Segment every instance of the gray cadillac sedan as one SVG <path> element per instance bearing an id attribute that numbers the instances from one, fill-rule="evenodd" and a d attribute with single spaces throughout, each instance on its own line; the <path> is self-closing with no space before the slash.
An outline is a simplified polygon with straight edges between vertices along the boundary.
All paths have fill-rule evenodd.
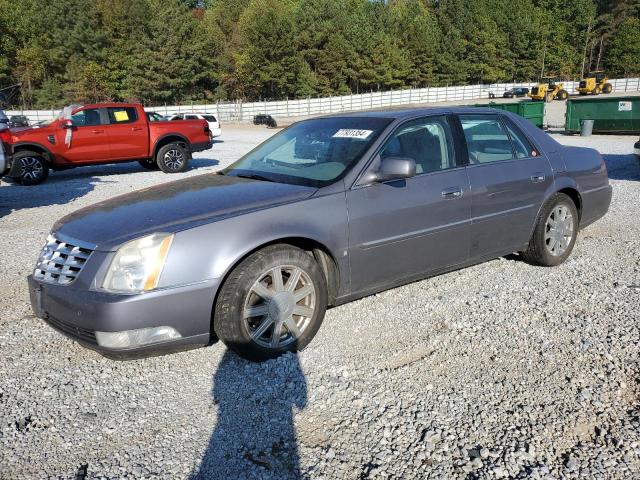
<path id="1" fill-rule="evenodd" d="M 527 262 L 542 266 L 557 266 L 570 256 L 578 231 L 603 216 L 609 208 L 611 192 L 604 160 L 596 150 L 563 146 L 519 116 L 489 109 L 445 108 L 347 114 L 301 121 L 275 135 L 222 172 L 193 177 L 120 196 L 73 213 L 56 223 L 28 280 L 33 310 L 40 319 L 84 345 L 118 359 L 207 345 L 219 339 L 243 357 L 257 361 L 304 348 L 319 330 L 326 308 L 413 281 L 519 251 Z"/>

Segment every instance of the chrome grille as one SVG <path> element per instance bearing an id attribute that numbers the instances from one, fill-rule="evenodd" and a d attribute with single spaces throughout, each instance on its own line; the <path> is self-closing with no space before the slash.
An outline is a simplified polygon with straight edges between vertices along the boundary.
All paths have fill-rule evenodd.
<path id="1" fill-rule="evenodd" d="M 60 284 L 65 285 L 70 283 L 77 277 L 93 250 L 87 245 L 79 246 L 80 242 L 72 241 L 63 241 L 51 235 L 49 235 L 40 255 L 34 273 L 34 278 L 42 282 Z"/>

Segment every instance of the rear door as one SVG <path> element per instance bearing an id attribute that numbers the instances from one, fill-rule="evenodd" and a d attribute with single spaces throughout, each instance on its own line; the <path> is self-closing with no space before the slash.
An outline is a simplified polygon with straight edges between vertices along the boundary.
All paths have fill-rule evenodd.
<path id="1" fill-rule="evenodd" d="M 73 113 L 70 119 L 72 127 L 61 130 L 56 136 L 58 145 L 57 150 L 66 161 L 73 163 L 89 163 L 106 161 L 110 160 L 110 144 L 108 135 L 105 127 L 108 121 L 106 111 L 101 108 L 83 108 Z"/>
<path id="2" fill-rule="evenodd" d="M 554 181 L 549 162 L 532 143 L 525 134 L 504 116 L 488 114 L 475 115 L 458 115 L 467 146 L 469 161 L 467 169 L 471 190 L 471 259 L 480 259 L 520 250 L 528 243 L 538 211 L 548 188 Z"/>
<path id="3" fill-rule="evenodd" d="M 465 262 L 468 258 L 469 242 L 470 204 L 469 186 L 465 168 L 457 162 L 450 122 L 445 115 L 412 120 L 400 125 L 381 149 L 370 169 L 376 171 L 382 158 L 393 156 L 412 157 L 417 163 L 417 175 L 411 178 L 352 187 L 347 193 L 350 239 L 350 258 L 353 293 L 390 285 L 405 279 L 409 279 Z"/>
<path id="4" fill-rule="evenodd" d="M 147 157 L 149 149 L 149 137 L 148 124 L 146 116 L 142 117 L 138 114 L 138 109 L 133 106 L 124 106 L 120 107 L 111 107 L 107 108 L 108 118 L 109 123 L 106 127 L 111 143 L 111 157 L 113 161 L 122 160 L 141 159 Z"/>

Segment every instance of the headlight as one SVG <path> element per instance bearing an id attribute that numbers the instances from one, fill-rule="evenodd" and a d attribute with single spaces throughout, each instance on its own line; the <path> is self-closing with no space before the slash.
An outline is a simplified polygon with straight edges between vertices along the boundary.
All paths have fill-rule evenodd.
<path id="1" fill-rule="evenodd" d="M 113 292 L 136 293 L 152 290 L 157 286 L 167 255 L 173 239 L 173 234 L 157 233 L 128 242 L 119 248 L 110 265 L 102 285 L 103 289 Z"/>

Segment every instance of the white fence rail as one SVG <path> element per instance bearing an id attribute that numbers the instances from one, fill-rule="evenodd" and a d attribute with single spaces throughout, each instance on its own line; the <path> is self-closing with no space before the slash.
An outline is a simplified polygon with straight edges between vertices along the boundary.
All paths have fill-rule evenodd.
<path id="1" fill-rule="evenodd" d="M 191 111 L 213 113 L 222 121 L 249 121 L 257 114 L 269 114 L 277 118 L 290 117 L 300 117 L 407 105 L 487 99 L 491 93 L 499 98 L 505 90 L 516 87 L 532 87 L 536 83 L 501 83 L 496 84 L 407 89 L 330 97 L 275 101 L 253 102 L 244 103 L 239 101 L 213 104 L 192 104 L 173 106 L 161 106 L 145 107 L 149 111 L 155 111 L 164 115 L 172 115 L 178 113 Z M 60 110 L 24 110 L 8 111 L 7 115 L 25 115 L 31 123 L 48 120 L 56 116 Z M 614 94 L 640 91 L 640 78 L 611 79 Z M 577 93 L 578 81 L 563 82 L 565 89 L 572 95 Z"/>

